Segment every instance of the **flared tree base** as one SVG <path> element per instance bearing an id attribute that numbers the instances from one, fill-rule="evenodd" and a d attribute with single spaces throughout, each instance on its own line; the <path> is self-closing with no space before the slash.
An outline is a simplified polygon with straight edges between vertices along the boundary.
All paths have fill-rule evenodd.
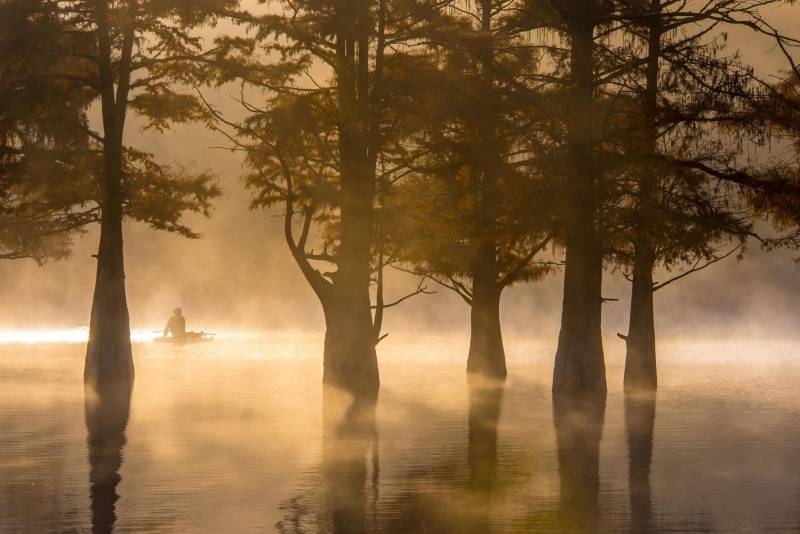
<path id="1" fill-rule="evenodd" d="M 114 386 L 121 387 L 129 387 L 133 384 L 135 376 L 131 345 L 129 339 L 118 339 L 90 339 L 87 349 L 84 372 L 84 382 L 87 387 L 102 391 Z"/>
<path id="2" fill-rule="evenodd" d="M 349 325 L 329 320 L 325 335 L 324 362 L 323 381 L 325 385 L 334 387 L 351 394 L 360 399 L 367 399 L 377 397 L 380 385 L 375 338 L 370 325 L 356 331 Z"/>
<path id="3" fill-rule="evenodd" d="M 555 360 L 552 391 L 554 398 L 563 397 L 567 399 L 573 398 L 580 399 L 605 399 L 607 392 L 604 357 L 602 345 L 599 334 L 592 340 L 584 339 L 562 332 Z"/>

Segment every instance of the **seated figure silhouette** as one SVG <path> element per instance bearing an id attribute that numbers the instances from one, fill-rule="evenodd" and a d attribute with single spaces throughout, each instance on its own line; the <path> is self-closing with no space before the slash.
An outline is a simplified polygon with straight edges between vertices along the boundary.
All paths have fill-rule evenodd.
<path id="1" fill-rule="evenodd" d="M 186 336 L 186 322 L 182 312 L 181 308 L 175 308 L 164 329 L 163 334 L 165 338 L 171 333 L 173 338 L 180 339 L 184 339 Z"/>

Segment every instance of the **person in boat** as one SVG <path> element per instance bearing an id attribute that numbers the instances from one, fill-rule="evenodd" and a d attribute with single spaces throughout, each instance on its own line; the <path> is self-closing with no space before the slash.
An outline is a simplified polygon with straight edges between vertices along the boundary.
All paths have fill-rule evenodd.
<path id="1" fill-rule="evenodd" d="M 166 337 L 171 333 L 173 338 L 180 339 L 184 339 L 186 336 L 186 322 L 182 312 L 181 308 L 175 308 L 164 329 L 163 336 Z"/>

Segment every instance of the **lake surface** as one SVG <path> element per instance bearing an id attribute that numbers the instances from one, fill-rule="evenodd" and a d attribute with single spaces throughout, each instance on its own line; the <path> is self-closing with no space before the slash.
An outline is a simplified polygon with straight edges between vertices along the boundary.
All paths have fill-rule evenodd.
<path id="1" fill-rule="evenodd" d="M 800 525 L 800 350 L 795 342 L 758 343 L 747 340 L 664 340 L 659 347 L 661 389 L 656 398 L 625 399 L 621 392 L 622 350 L 619 341 L 607 340 L 609 395 L 605 406 L 554 415 L 550 394 L 553 346 L 550 341 L 508 339 L 510 377 L 504 388 L 468 386 L 464 376 L 466 341 L 463 336 L 395 335 L 380 345 L 382 388 L 377 404 L 352 403 L 346 396 L 321 388 L 321 337 L 287 333 L 178 347 L 139 343 L 134 348 L 137 376 L 130 403 L 105 408 L 85 399 L 82 384 L 83 345 L 79 343 L 0 344 L 0 532 L 333 532 L 472 533 L 495 532 L 798 532 Z"/>

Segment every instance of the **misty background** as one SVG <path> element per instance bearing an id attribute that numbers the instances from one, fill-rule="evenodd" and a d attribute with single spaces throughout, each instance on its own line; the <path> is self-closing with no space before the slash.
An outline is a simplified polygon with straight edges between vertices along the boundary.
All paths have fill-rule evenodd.
<path id="1" fill-rule="evenodd" d="M 241 183 L 241 155 L 224 149 L 227 140 L 199 124 L 175 127 L 164 133 L 142 131 L 132 116 L 125 143 L 155 153 L 157 160 L 215 172 L 224 191 L 210 219 L 194 216 L 186 219 L 202 238 L 189 240 L 128 222 L 125 228 L 125 252 L 128 298 L 132 329 L 161 329 L 174 307 L 182 307 L 190 329 L 212 331 L 319 331 L 321 337 L 324 327 L 321 307 L 290 256 L 283 237 L 283 220 L 279 211 L 249 210 L 250 196 Z M 656 327 L 661 337 L 686 336 L 735 337 L 739 336 L 794 337 L 800 320 L 800 266 L 793 261 L 797 253 L 778 251 L 767 254 L 752 240 L 743 260 L 729 258 L 656 293 Z M 95 274 L 98 229 L 94 227 L 76 240 L 72 258 L 39 266 L 31 260 L 0 261 L 4 298 L 0 300 L 0 328 L 24 329 L 69 328 L 88 326 Z M 504 292 L 501 313 L 505 336 L 558 336 L 563 275 L 558 271 L 536 284 L 515 286 Z M 385 330 L 392 334 L 384 343 L 411 331 L 469 331 L 469 309 L 458 296 L 429 282 L 425 283 L 436 295 L 420 295 L 386 311 Z M 777 73 L 787 66 L 769 41 L 745 31 L 729 31 L 730 47 L 741 49 L 743 58 L 761 73 Z M 620 300 L 604 304 L 604 335 L 627 331 L 629 284 L 619 272 L 606 271 L 603 296 Z M 229 116 L 240 115 L 239 87 L 224 87 L 218 90 L 205 89 L 203 94 Z M 412 276 L 388 271 L 386 291 L 387 303 L 413 290 L 418 282 Z M 800 27 L 799 10 L 787 6 L 770 12 L 770 21 L 782 30 Z M 563 260 L 563 252 L 555 251 L 555 259 Z M 659 272 L 656 281 L 668 278 Z"/>

